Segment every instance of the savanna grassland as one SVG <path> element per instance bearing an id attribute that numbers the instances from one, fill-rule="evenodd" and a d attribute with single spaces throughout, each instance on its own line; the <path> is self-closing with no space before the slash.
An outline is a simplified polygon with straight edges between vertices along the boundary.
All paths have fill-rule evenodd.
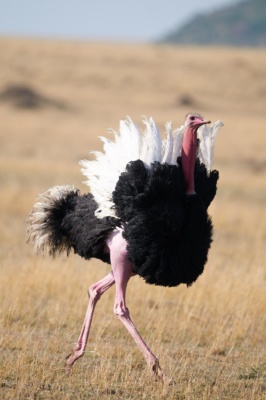
<path id="1" fill-rule="evenodd" d="M 218 48 L 184 48 L 153 45 L 113 44 L 12 39 L 2 38 L 0 42 L 0 283 L 0 315 L 0 399 L 7 399 L 218 399 L 257 400 L 266 398 L 266 258 L 265 254 L 266 232 L 266 50 Z M 175 126 L 182 125 L 186 112 L 197 111 L 213 121 L 220 119 L 226 124 L 219 133 L 215 151 L 215 167 L 220 171 L 219 190 L 210 210 L 215 228 L 214 240 L 205 272 L 192 287 L 163 288 L 146 285 L 140 278 L 134 277 L 129 284 L 127 297 L 132 319 L 155 354 L 159 356 L 161 365 L 176 382 L 174 386 L 164 387 L 153 379 L 138 349 L 119 320 L 113 316 L 114 288 L 109 289 L 98 304 L 86 353 L 75 365 L 71 377 L 65 374 L 64 361 L 78 337 L 87 305 L 87 287 L 107 274 L 109 266 L 97 261 L 86 262 L 73 254 L 53 260 L 44 255 L 35 256 L 32 246 L 26 244 L 25 221 L 36 197 L 53 185 L 72 184 L 86 191 L 77 161 L 90 157 L 90 150 L 100 149 L 99 135 L 105 135 L 108 128 L 118 129 L 118 120 L 128 115 L 140 123 L 142 115 L 153 116 L 162 130 L 167 119 Z"/>

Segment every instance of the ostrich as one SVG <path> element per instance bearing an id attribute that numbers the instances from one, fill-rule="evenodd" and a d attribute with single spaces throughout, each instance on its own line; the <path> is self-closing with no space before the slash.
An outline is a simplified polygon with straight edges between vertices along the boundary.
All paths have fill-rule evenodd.
<path id="1" fill-rule="evenodd" d="M 158 358 L 154 355 L 141 336 L 132 321 L 126 303 L 126 290 L 129 279 L 135 275 L 139 275 L 149 284 L 172 287 L 183 283 L 190 286 L 203 271 L 212 239 L 213 226 L 207 210 L 216 193 L 218 171 L 212 169 L 214 142 L 217 131 L 223 124 L 219 121 L 208 127 L 210 122 L 197 113 L 191 113 L 186 116 L 184 125 L 172 132 L 170 123 L 166 123 L 166 138 L 162 140 L 159 130 L 153 119 L 148 120 L 144 118 L 145 133 L 129 118 L 120 122 L 120 130 L 114 133 L 114 142 L 102 137 L 104 152 L 95 152 L 95 159 L 90 161 L 81 160 L 82 172 L 87 178 L 86 184 L 90 187 L 90 193 L 81 195 L 74 186 L 55 186 L 40 196 L 28 218 L 27 228 L 28 240 L 34 243 L 36 251 L 47 250 L 50 256 L 54 257 L 65 250 L 68 255 L 71 249 L 85 259 L 96 258 L 111 264 L 111 272 L 104 278 L 90 286 L 88 306 L 81 332 L 76 345 L 66 361 L 66 369 L 69 373 L 76 360 L 83 356 L 88 338 L 96 304 L 104 292 L 115 284 L 114 314 L 121 320 L 137 344 L 153 374 L 164 382 L 169 382 L 169 379 L 159 364 Z"/>

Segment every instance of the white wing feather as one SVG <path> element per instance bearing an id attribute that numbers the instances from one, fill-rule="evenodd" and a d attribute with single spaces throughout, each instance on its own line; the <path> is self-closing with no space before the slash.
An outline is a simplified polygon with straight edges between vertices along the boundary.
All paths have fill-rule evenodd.
<path id="1" fill-rule="evenodd" d="M 170 122 L 168 122 L 165 124 L 165 128 L 167 135 L 166 139 L 163 140 L 162 147 L 162 163 L 166 163 L 170 164 L 171 162 L 173 150 L 173 145 L 174 143 L 172 131 Z"/>
<path id="2" fill-rule="evenodd" d="M 210 126 L 204 125 L 199 128 L 198 133 L 198 138 L 200 139 L 199 152 L 199 156 L 200 162 L 205 164 L 208 174 L 211 171 L 213 162 L 214 150 L 215 139 L 219 129 L 224 125 L 221 121 L 217 120 L 215 123 Z"/>
<path id="3" fill-rule="evenodd" d="M 79 161 L 82 167 L 81 171 L 87 179 L 84 183 L 89 186 L 92 193 L 98 205 L 95 215 L 99 218 L 110 216 L 116 217 L 112 195 L 120 174 L 126 170 L 126 166 L 130 161 L 134 161 L 139 159 L 143 161 L 148 169 L 156 161 L 175 165 L 178 157 L 181 156 L 184 131 L 184 125 L 172 132 L 170 121 L 165 125 L 167 138 L 162 141 L 160 132 L 156 124 L 152 118 L 142 120 L 145 126 L 144 133 L 128 116 L 127 119 L 120 121 L 118 132 L 111 130 L 114 135 L 114 141 L 101 137 L 103 144 L 103 152 L 91 152 L 95 155 L 95 160 L 85 160 Z M 213 154 L 214 140 L 218 130 L 223 124 L 219 120 L 209 128 L 202 126 L 198 135 L 201 139 L 199 151 L 200 160 L 206 165 L 208 171 L 210 171 L 213 160 Z"/>
<path id="4" fill-rule="evenodd" d="M 152 163 L 156 161 L 161 161 L 162 151 L 162 141 L 159 129 L 151 117 L 149 121 L 144 117 L 142 120 L 145 126 L 145 131 L 142 137 L 142 147 L 140 152 L 139 157 L 146 165 L 149 168 Z"/>
<path id="5" fill-rule="evenodd" d="M 175 130 L 173 133 L 174 140 L 173 149 L 171 160 L 171 162 L 170 163 L 174 165 L 177 161 L 177 158 L 181 156 L 183 140 L 184 130 L 184 125 Z"/>

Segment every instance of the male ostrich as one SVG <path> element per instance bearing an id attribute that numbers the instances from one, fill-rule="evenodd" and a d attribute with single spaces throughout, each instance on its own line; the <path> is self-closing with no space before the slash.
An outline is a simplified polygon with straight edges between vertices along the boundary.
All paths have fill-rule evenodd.
<path id="1" fill-rule="evenodd" d="M 27 229 L 29 240 L 34 242 L 36 250 L 47 250 L 52 257 L 64 251 L 69 253 L 71 249 L 85 259 L 94 257 L 111 264 L 112 270 L 107 276 L 89 288 L 89 303 L 82 329 L 76 345 L 66 362 L 66 368 L 68 372 L 77 359 L 83 355 L 88 338 L 95 306 L 103 293 L 114 284 L 116 285 L 114 313 L 123 323 L 139 347 L 153 373 L 165 382 L 169 380 L 160 366 L 158 360 L 141 337 L 130 317 L 125 298 L 128 281 L 134 275 L 139 274 L 147 283 L 164 286 L 176 286 L 182 283 L 191 285 L 203 271 L 212 239 L 212 223 L 207 210 L 216 193 L 218 174 L 217 170 L 211 170 L 213 157 L 214 139 L 219 127 L 223 125 L 220 121 L 207 128 L 208 121 L 196 113 L 187 115 L 183 126 L 172 133 L 170 122 L 166 124 L 167 137 L 163 141 L 154 120 L 142 119 L 146 127 L 144 134 L 130 118 L 120 122 L 119 132 L 114 132 L 115 142 L 103 138 L 104 153 L 95 152 L 96 159 L 92 161 L 81 161 L 82 171 L 88 179 L 87 183 L 90 187 L 90 194 L 80 195 L 78 189 L 71 186 L 55 186 L 40 196 L 40 200 L 35 204 L 28 219 Z"/>

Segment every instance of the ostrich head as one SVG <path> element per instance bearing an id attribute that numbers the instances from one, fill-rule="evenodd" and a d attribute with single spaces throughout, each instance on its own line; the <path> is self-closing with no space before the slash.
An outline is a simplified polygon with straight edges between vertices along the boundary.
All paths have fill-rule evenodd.
<path id="1" fill-rule="evenodd" d="M 195 132 L 196 132 L 198 128 L 202 125 L 207 124 L 211 122 L 210 120 L 205 120 L 200 114 L 196 113 L 188 113 L 185 118 L 185 127 L 188 128 L 189 128 Z"/>

